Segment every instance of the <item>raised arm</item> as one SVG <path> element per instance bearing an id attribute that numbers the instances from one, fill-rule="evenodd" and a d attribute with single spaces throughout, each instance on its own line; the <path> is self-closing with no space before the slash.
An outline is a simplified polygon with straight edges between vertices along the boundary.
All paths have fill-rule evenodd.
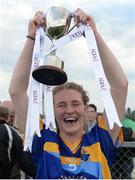
<path id="1" fill-rule="evenodd" d="M 78 9 L 77 12 L 77 17 L 79 21 L 82 21 L 89 24 L 92 28 L 94 32 L 98 48 L 102 63 L 106 76 L 110 84 L 110 86 L 111 94 L 115 104 L 120 121 L 121 120 L 123 119 L 125 110 L 125 105 L 126 101 L 127 93 L 128 82 L 122 69 L 120 65 L 115 57 L 103 39 L 98 31 L 97 32 L 96 26 L 91 16 L 90 16 L 85 13 L 80 9 Z M 118 137 L 119 132 L 119 128 L 118 126 L 114 126 L 114 127 L 110 132 L 110 133 L 113 140 L 114 142 L 117 137 Z M 107 123 L 107 119 L 105 114 L 104 112 L 104 116 L 106 120 L 106 124 Z"/>
<path id="2" fill-rule="evenodd" d="M 32 60 L 32 56 L 34 45 L 34 40 L 27 38 L 23 49 L 19 57 L 12 76 L 9 89 L 9 92 L 15 108 L 16 117 L 16 121 L 18 125 L 19 130 L 23 133 L 24 133 L 26 123 L 27 113 L 28 101 L 27 90 L 29 82 L 29 78 L 31 69 Z M 44 20 L 41 12 L 40 11 L 35 14 L 34 18 L 29 21 L 28 30 L 28 35 L 33 38 L 35 38 L 36 30 L 36 28 L 43 25 L 44 24 Z"/>

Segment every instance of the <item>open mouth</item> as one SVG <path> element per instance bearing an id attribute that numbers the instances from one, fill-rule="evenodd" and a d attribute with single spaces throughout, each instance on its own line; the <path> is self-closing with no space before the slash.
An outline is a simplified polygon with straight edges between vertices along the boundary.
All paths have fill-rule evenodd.
<path id="1" fill-rule="evenodd" d="M 76 123 L 77 122 L 77 118 L 71 117 L 69 118 L 65 118 L 64 121 L 66 123 L 73 124 L 71 123 Z"/>

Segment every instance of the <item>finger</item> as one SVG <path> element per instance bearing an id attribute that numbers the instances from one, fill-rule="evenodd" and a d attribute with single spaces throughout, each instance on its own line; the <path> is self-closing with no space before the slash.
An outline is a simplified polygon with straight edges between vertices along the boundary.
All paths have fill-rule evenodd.
<path id="1" fill-rule="evenodd" d="M 35 16 L 40 15 L 38 14 L 42 15 L 45 13 L 41 11 L 37 11 L 35 14 Z"/>
<path id="2" fill-rule="evenodd" d="M 41 11 L 39 11 L 35 13 L 34 20 L 35 25 L 40 26 L 44 25 L 45 23 L 45 17 L 43 12 Z"/>
<path id="3" fill-rule="evenodd" d="M 76 17 L 78 22 L 83 22 L 81 23 L 86 24 L 87 22 L 87 17 L 88 15 L 82 11 L 82 10 L 78 8 L 76 11 Z"/>
<path id="4" fill-rule="evenodd" d="M 87 22 L 87 16 L 82 16 L 81 18 L 81 22 L 84 24 L 88 23 Z"/>

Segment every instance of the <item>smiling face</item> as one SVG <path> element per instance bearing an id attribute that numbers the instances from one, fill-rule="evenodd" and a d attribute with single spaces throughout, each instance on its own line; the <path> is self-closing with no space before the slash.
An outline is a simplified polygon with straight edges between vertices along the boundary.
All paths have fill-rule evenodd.
<path id="1" fill-rule="evenodd" d="M 85 106 L 83 102 L 81 93 L 73 89 L 62 89 L 54 95 L 54 103 L 55 115 L 56 119 L 59 129 L 60 133 L 60 137 L 64 135 L 64 137 L 69 136 L 77 136 L 83 132 L 83 127 L 85 110 Z"/>

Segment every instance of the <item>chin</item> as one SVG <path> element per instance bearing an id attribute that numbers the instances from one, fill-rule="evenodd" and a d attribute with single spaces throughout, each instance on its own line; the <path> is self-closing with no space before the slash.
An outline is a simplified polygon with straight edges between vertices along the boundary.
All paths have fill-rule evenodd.
<path id="1" fill-rule="evenodd" d="M 69 130 L 69 128 L 65 130 L 65 133 L 71 136 L 71 135 L 75 135 L 79 132 L 81 132 L 81 129 L 79 128 L 70 128 Z"/>

